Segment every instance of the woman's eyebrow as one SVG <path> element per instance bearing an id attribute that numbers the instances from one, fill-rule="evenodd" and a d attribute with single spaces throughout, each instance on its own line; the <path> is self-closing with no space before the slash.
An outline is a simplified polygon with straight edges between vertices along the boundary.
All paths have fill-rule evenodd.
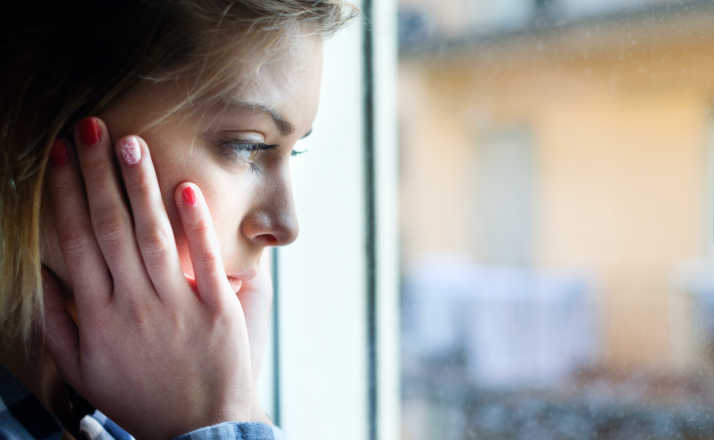
<path id="1" fill-rule="evenodd" d="M 224 102 L 224 109 L 232 109 L 246 111 L 250 111 L 256 113 L 264 113 L 271 117 L 271 118 L 280 132 L 282 136 L 287 136 L 294 133 L 295 129 L 293 124 L 286 120 L 286 119 L 273 109 L 263 104 L 239 100 L 231 99 Z"/>

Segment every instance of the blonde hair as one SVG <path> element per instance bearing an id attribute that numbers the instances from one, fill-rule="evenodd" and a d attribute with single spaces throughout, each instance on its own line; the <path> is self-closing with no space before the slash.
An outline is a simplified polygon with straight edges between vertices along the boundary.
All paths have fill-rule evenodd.
<path id="1" fill-rule="evenodd" d="M 247 63 L 247 59 L 264 59 L 295 31 L 312 32 L 320 36 L 330 35 L 356 15 L 356 9 L 340 0 L 177 0 L 133 0 L 124 2 L 81 2 L 73 9 L 57 1 L 5 15 L 0 25 L 5 66 L 0 72 L 0 182 L 0 338 L 21 336 L 27 342 L 35 315 L 42 312 L 42 291 L 40 238 L 44 178 L 51 145 L 56 137 L 67 132 L 82 117 L 100 113 L 140 81 L 190 80 L 193 86 L 190 94 L 169 113 L 191 106 L 195 101 L 220 97 L 235 83 L 236 63 Z"/>

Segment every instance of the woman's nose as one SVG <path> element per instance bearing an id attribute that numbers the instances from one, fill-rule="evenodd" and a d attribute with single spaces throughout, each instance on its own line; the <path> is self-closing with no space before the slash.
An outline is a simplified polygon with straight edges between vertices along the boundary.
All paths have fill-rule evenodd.
<path id="1" fill-rule="evenodd" d="M 258 197 L 253 209 L 244 217 L 241 226 L 241 233 L 250 241 L 259 246 L 282 246 L 292 243 L 297 238 L 299 230 L 291 188 L 288 184 L 283 184 L 269 192 L 264 192 Z"/>

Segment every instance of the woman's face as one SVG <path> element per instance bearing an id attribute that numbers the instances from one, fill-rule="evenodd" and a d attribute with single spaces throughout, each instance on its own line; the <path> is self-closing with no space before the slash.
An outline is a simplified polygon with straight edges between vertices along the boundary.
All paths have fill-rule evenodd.
<path id="1" fill-rule="evenodd" d="M 100 117 L 105 121 L 114 140 L 128 134 L 140 134 L 149 146 L 167 211 L 171 220 L 184 270 L 188 275 L 193 276 L 185 234 L 180 227 L 173 197 L 176 186 L 185 181 L 195 182 L 203 192 L 211 212 L 220 244 L 226 273 L 234 286 L 250 279 L 256 274 L 263 251 L 268 246 L 284 245 L 294 241 L 298 233 L 292 194 L 289 162 L 297 142 L 311 131 L 318 105 L 322 60 L 320 39 L 309 36 L 301 36 L 292 40 L 289 47 L 262 66 L 258 71 L 236 72 L 236 80 L 240 87 L 219 105 L 180 112 L 166 121 L 145 131 L 139 131 L 165 113 L 186 95 L 176 83 L 142 84 Z"/>

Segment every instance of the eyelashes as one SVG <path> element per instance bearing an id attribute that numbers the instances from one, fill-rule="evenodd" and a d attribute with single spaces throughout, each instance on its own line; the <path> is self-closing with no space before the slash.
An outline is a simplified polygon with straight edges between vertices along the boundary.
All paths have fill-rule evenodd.
<path id="1" fill-rule="evenodd" d="M 275 144 L 255 143 L 232 140 L 218 142 L 223 155 L 233 160 L 242 160 L 250 165 L 251 171 L 256 172 L 261 172 L 260 168 L 257 163 L 262 153 L 278 149 L 279 145 Z M 291 157 L 299 156 L 307 152 L 307 150 L 299 150 L 293 149 L 290 153 Z"/>
<path id="2" fill-rule="evenodd" d="M 224 141 L 219 143 L 226 153 L 248 160 L 254 159 L 263 151 L 273 150 L 279 146 L 262 143 L 250 143 L 234 141 Z"/>

